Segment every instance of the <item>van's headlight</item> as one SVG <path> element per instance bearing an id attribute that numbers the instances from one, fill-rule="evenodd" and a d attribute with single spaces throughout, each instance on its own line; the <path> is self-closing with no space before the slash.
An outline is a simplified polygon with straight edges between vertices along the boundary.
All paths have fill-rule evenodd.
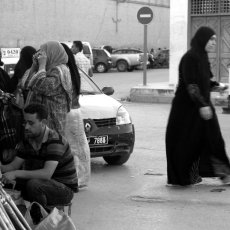
<path id="1" fill-rule="evenodd" d="M 116 125 L 130 124 L 131 123 L 131 119 L 128 112 L 127 111 L 123 106 L 120 106 L 117 112 L 116 121 Z"/>

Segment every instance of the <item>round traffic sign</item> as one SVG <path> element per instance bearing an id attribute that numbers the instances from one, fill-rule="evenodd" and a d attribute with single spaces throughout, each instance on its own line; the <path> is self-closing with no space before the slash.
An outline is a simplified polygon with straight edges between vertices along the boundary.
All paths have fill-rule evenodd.
<path id="1" fill-rule="evenodd" d="M 151 8 L 147 7 L 142 7 L 142 9 L 141 7 L 137 13 L 137 17 L 138 21 L 142 24 L 148 24 L 152 21 L 153 17 L 153 12 Z"/>

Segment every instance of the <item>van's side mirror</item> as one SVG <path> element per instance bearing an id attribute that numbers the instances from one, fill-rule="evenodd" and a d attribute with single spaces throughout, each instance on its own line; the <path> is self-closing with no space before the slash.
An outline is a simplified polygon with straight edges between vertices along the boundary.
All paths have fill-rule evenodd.
<path id="1" fill-rule="evenodd" d="M 102 90 L 103 93 L 109 96 L 112 95 L 113 95 L 114 91 L 113 87 L 103 87 Z"/>

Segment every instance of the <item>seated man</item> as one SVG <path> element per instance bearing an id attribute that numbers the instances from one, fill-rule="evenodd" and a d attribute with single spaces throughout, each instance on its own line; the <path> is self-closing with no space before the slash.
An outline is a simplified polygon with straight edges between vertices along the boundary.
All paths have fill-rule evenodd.
<path id="1" fill-rule="evenodd" d="M 43 105 L 35 104 L 31 104 L 24 109 L 25 131 L 25 138 L 16 148 L 17 154 L 13 161 L 6 165 L 1 165 L 1 169 L 3 174 L 2 181 L 5 185 L 10 182 L 16 180 L 16 189 L 21 190 L 23 198 L 32 202 L 34 201 L 38 202 L 43 206 L 60 204 L 60 205 L 69 203 L 72 200 L 74 193 L 78 191 L 78 187 L 77 176 L 73 157 L 68 142 L 60 135 L 56 131 L 49 129 L 46 125 L 46 121 L 48 114 L 46 109 Z"/>

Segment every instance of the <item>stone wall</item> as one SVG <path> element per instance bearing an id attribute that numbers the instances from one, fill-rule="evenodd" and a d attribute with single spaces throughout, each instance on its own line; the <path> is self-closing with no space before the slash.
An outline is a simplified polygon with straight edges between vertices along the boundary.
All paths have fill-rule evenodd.
<path id="1" fill-rule="evenodd" d="M 154 18 L 148 27 L 148 49 L 153 48 L 169 48 L 169 0 L 144 0 L 140 1 L 124 0 L 0 0 L 1 16 L 1 20 L 0 27 L 1 31 L 0 36 L 0 47 L 22 47 L 26 45 L 32 45 L 37 47 L 45 41 L 50 40 L 68 41 L 77 40 L 89 41 L 93 46 L 110 45 L 117 48 L 126 46 L 143 48 L 143 26 L 137 20 L 137 11 L 143 6 L 150 6 L 154 13 Z"/>
<path id="2" fill-rule="evenodd" d="M 169 80 L 169 84 L 176 86 L 176 85 L 178 81 L 178 68 L 179 62 L 183 54 L 187 51 L 188 37 L 188 0 L 171 0 L 170 17 L 170 65 Z"/>

